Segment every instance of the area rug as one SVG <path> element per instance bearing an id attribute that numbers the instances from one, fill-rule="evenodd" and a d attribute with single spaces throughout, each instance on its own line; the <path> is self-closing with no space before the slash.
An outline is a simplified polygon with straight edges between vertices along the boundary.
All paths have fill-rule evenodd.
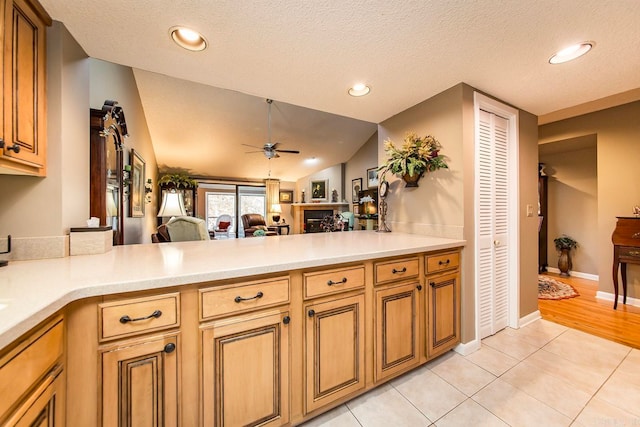
<path id="1" fill-rule="evenodd" d="M 579 293 L 570 285 L 555 279 L 552 277 L 544 275 L 539 275 L 538 290 L 538 298 L 548 300 L 558 300 L 571 298 L 579 296 Z"/>

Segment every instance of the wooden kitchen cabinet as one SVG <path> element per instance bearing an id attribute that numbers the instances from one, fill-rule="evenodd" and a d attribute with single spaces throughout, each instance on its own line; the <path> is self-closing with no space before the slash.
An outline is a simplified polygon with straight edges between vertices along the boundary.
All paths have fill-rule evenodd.
<path id="1" fill-rule="evenodd" d="M 202 326 L 202 426 L 245 426 L 249 425 L 276 426 L 287 424 L 289 420 L 289 312 L 285 308 L 278 310 L 260 311 L 243 316 L 237 316 L 212 322 Z"/>
<path id="2" fill-rule="evenodd" d="M 64 426 L 64 374 L 63 370 L 64 330 L 62 318 L 56 318 L 30 334 L 15 348 L 0 358 L 0 426 Z"/>
<path id="3" fill-rule="evenodd" d="M 451 349 L 460 342 L 460 311 L 461 307 L 460 300 L 461 296 L 459 264 L 460 252 L 450 252 L 426 257 L 427 303 L 428 320 L 427 343 L 427 357 L 432 358 Z"/>
<path id="4" fill-rule="evenodd" d="M 364 311 L 365 301 L 364 294 L 304 305 L 304 312 L 306 316 L 305 331 L 306 358 L 305 367 L 305 401 L 307 413 L 365 387 L 365 323 Z"/>
<path id="5" fill-rule="evenodd" d="M 420 358 L 419 341 L 419 312 L 420 308 L 419 301 L 422 287 L 418 281 L 394 286 L 388 286 L 375 290 L 375 378 L 376 382 L 417 365 Z"/>
<path id="6" fill-rule="evenodd" d="M 179 365 L 180 350 L 179 333 L 175 332 L 155 337 L 148 337 L 135 341 L 120 342 L 112 347 L 104 348 L 101 353 L 102 367 L 102 426 L 177 426 L 180 406 L 180 388 Z"/>
<path id="7" fill-rule="evenodd" d="M 0 128 L 0 173 L 24 175 L 46 176 L 46 27 L 52 24 L 51 18 L 36 0 L 0 0 L 3 28 L 0 35 L 4 65 L 0 71 L 3 88 L 3 101 L 0 105 L 0 112 L 3 118 L 3 124 Z"/>

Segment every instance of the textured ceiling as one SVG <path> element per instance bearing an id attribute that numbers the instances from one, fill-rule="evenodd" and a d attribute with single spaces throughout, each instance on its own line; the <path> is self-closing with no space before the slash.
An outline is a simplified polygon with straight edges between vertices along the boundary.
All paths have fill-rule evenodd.
<path id="1" fill-rule="evenodd" d="M 640 1 L 636 0 L 440 0 L 404 1 L 370 0 L 259 1 L 239 0 L 40 0 L 54 19 L 63 22 L 89 56 L 173 77 L 164 83 L 178 91 L 191 87 L 180 79 L 251 95 L 263 102 L 264 98 L 375 123 L 380 122 L 462 81 L 539 116 L 640 87 Z M 201 31 L 209 41 L 209 48 L 196 54 L 178 47 L 169 39 L 168 28 L 180 24 Z M 596 41 L 596 47 L 587 56 L 563 65 L 548 65 L 547 60 L 553 52 L 569 44 L 586 40 Z M 154 77 L 136 70 L 145 109 L 161 111 L 144 86 L 153 91 Z M 366 81 L 373 89 L 367 97 L 355 98 L 346 95 L 347 88 L 357 81 Z M 247 131 L 233 142 L 258 143 L 266 138 Z M 217 136 L 202 136 L 212 144 L 221 139 L 233 140 L 221 130 Z M 287 148 L 300 148 L 304 142 L 287 137 Z M 160 115 L 149 120 L 151 128 L 164 119 Z M 161 162 L 164 149 L 154 141 Z M 290 118 L 281 125 L 292 125 L 296 119 Z"/>

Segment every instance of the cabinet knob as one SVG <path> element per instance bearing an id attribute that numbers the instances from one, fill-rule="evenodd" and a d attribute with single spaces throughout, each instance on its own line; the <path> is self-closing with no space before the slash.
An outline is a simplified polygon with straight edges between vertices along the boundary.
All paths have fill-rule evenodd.
<path id="1" fill-rule="evenodd" d="M 403 269 L 398 270 L 394 268 L 392 269 L 392 273 L 395 274 L 404 273 L 408 270 L 407 269 L 406 267 L 401 268 Z"/>
<path id="2" fill-rule="evenodd" d="M 164 352 L 168 354 L 172 353 L 176 348 L 176 345 L 173 343 L 167 343 L 164 348 Z"/>
<path id="3" fill-rule="evenodd" d="M 418 285 L 417 288 L 418 291 L 421 291 L 422 289 L 422 285 Z"/>
<path id="4" fill-rule="evenodd" d="M 435 287 L 436 285 L 437 284 L 433 281 L 429 283 L 431 287 Z"/>
<path id="5" fill-rule="evenodd" d="M 21 147 L 17 144 L 12 145 L 14 146 L 8 147 L 7 146 L 7 150 L 12 151 L 16 152 L 14 153 L 19 153 Z M 1 149 L 5 148 L 6 144 L 4 140 L 0 139 L 0 149 Z"/>
<path id="6" fill-rule="evenodd" d="M 312 309 L 308 311 L 308 315 L 309 317 L 313 317 L 315 315 L 315 311 Z"/>
<path id="7" fill-rule="evenodd" d="M 283 318 L 283 322 L 286 326 L 287 325 L 289 324 L 291 319 L 290 320 L 290 316 L 286 316 Z"/>

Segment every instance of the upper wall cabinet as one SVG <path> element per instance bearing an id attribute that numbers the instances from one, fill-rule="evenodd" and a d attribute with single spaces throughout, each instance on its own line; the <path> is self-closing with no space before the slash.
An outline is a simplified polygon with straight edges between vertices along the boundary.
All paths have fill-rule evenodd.
<path id="1" fill-rule="evenodd" d="M 3 101 L 0 105 L 0 115 L 3 121 L 0 131 L 0 173 L 7 174 L 46 176 L 46 93 L 45 89 L 46 75 L 46 27 L 51 25 L 51 18 L 36 0 L 0 0 L 0 46 L 2 53 L 3 65 L 0 69 L 0 79 L 2 83 Z"/>

